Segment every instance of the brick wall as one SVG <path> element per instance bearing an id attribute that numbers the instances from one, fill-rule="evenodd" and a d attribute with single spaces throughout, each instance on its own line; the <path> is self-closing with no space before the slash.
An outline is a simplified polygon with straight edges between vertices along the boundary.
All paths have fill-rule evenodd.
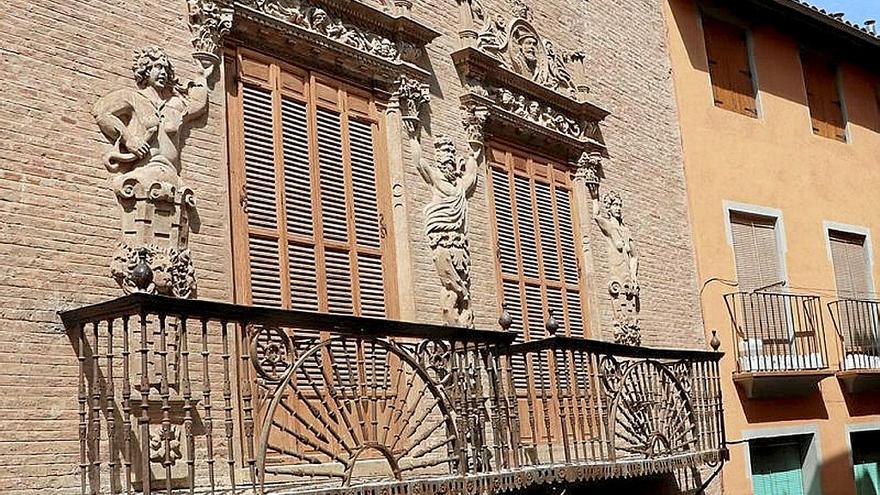
<path id="1" fill-rule="evenodd" d="M 0 426 L 0 493 L 32 493 L 38 490 L 78 489 L 77 358 L 55 312 L 121 295 L 107 268 L 118 237 L 119 210 L 100 158 L 107 145 L 89 112 L 96 99 L 117 88 L 133 86 L 129 65 L 133 49 L 152 44 L 162 46 L 173 58 L 180 77 L 192 77 L 185 1 L 153 2 L 126 0 L 9 0 L 0 14 L 0 72 L 4 73 L 0 94 Z M 565 48 L 587 51 L 594 102 L 613 111 L 603 130 L 612 158 L 606 165 L 607 184 L 619 190 L 625 201 L 624 214 L 638 242 L 642 261 L 642 314 L 645 343 L 679 347 L 702 347 L 679 143 L 659 1 L 591 0 L 587 2 L 532 2 L 537 29 Z M 210 110 L 186 138 L 182 159 L 185 179 L 196 190 L 201 227 L 191 241 L 202 298 L 232 300 L 225 133 L 224 87 L 221 78 L 210 95 Z M 429 48 L 434 75 L 432 119 L 423 137 L 425 157 L 432 158 L 432 135 L 449 134 L 465 149 L 458 106 L 461 84 L 448 54 L 457 48 L 457 11 L 453 1 L 416 3 L 413 16 L 443 33 Z M 423 232 L 423 209 L 432 192 L 408 163 L 404 190 L 407 199 L 417 315 L 424 320 L 439 322 L 437 279 Z M 495 328 L 498 310 L 485 181 L 482 176 L 471 204 L 472 293 L 478 327 Z M 594 298 L 602 313 L 602 337 L 610 338 L 610 303 L 605 292 L 604 242 L 596 227 L 588 232 L 598 278 Z M 505 1 L 486 2 L 490 13 L 507 12 Z"/>

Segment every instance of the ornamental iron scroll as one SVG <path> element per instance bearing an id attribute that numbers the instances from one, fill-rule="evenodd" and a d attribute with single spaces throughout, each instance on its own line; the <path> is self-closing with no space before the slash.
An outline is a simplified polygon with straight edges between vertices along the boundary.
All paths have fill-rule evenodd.
<path id="1" fill-rule="evenodd" d="M 336 337 L 322 341 L 304 351 L 275 387 L 269 389 L 258 446 L 258 467 L 262 484 L 269 475 L 273 481 L 307 481 L 312 485 L 338 488 L 350 486 L 354 479 L 365 476 L 374 481 L 383 479 L 401 481 L 427 473 L 451 475 L 463 472 L 462 440 L 459 436 L 452 405 L 442 388 L 436 384 L 430 373 L 409 353 L 393 342 L 375 338 Z M 269 456 L 285 458 L 285 463 L 267 462 Z"/>
<path id="2" fill-rule="evenodd" d="M 294 350 L 290 339 L 285 331 L 276 327 L 258 326 L 249 330 L 252 334 L 250 356 L 254 368 L 261 377 L 270 382 L 276 382 L 282 379 L 285 373 L 289 370 L 293 363 Z"/>
<path id="3" fill-rule="evenodd" d="M 630 456 L 651 458 L 664 457 L 695 451 L 698 440 L 698 431 L 694 411 L 687 392 L 671 369 L 662 363 L 652 360 L 625 361 L 619 368 L 619 380 L 617 390 L 609 391 L 612 396 L 608 425 L 615 450 L 616 459 L 624 459 Z"/>

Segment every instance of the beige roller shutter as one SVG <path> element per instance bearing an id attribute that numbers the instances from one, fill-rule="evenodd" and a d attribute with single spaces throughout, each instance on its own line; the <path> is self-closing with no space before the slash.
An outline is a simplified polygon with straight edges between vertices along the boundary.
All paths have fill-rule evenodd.
<path id="1" fill-rule="evenodd" d="M 865 247 L 865 236 L 856 234 L 830 230 L 829 234 L 832 258 L 838 295 L 840 298 L 859 299 L 870 298 L 871 292 L 867 253 Z"/>

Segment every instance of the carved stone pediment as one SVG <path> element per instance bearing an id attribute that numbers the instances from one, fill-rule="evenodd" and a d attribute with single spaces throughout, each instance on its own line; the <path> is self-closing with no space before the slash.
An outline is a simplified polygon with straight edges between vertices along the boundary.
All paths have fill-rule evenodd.
<path id="1" fill-rule="evenodd" d="M 587 101 L 588 89 L 585 83 L 584 56 L 580 52 L 565 53 L 550 40 L 541 36 L 533 24 L 530 9 L 519 0 L 513 0 L 510 21 L 501 16 L 491 17 L 477 0 L 461 0 L 464 29 L 460 33 L 464 46 L 451 55 L 468 92 L 461 98 L 464 104 L 485 107 L 492 125 L 487 127 L 495 134 L 511 134 L 514 138 L 574 160 L 584 152 L 605 152 L 599 124 L 610 113 Z M 467 29 L 468 25 L 482 29 Z"/>
<path id="2" fill-rule="evenodd" d="M 428 79 L 429 73 L 419 65 L 425 62 L 425 45 L 437 37 L 439 33 L 409 18 L 406 12 L 393 14 L 354 0 L 235 0 L 234 5 L 234 17 L 232 36 L 277 50 L 286 45 L 296 59 L 305 61 L 318 67 L 325 66 L 336 73 L 340 72 L 357 80 L 366 80 L 382 89 L 391 89 L 395 80 L 402 75 L 421 80 Z"/>

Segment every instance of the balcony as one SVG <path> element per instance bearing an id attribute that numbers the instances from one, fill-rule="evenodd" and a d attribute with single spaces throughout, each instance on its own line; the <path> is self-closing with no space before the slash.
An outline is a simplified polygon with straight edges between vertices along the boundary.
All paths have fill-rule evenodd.
<path id="1" fill-rule="evenodd" d="M 79 362 L 79 469 L 82 493 L 221 491 L 231 493 L 287 493 L 393 494 L 489 493 L 617 477 L 643 476 L 718 462 L 722 454 L 723 424 L 717 353 L 639 348 L 560 336 L 515 345 L 510 332 L 472 330 L 348 316 L 321 314 L 136 294 L 61 314 Z"/>
<path id="2" fill-rule="evenodd" d="M 880 327 L 880 302 L 872 300 L 842 299 L 828 304 L 837 335 L 841 359 L 839 369 L 836 375 L 850 393 L 857 393 L 880 389 L 880 339 L 877 334 Z"/>
<path id="3" fill-rule="evenodd" d="M 731 320 L 735 347 L 736 369 L 734 380 L 749 399 L 772 398 L 786 396 L 803 396 L 815 392 L 819 381 L 833 374 L 829 369 L 826 343 L 819 296 L 760 291 L 731 293 L 724 296 Z"/>

